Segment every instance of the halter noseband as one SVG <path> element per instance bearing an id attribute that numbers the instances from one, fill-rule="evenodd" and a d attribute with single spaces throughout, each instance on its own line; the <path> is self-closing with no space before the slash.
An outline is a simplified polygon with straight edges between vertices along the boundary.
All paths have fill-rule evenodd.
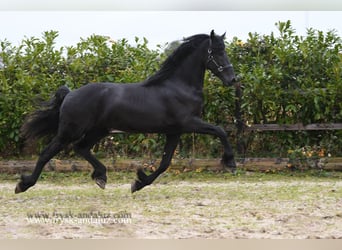
<path id="1" fill-rule="evenodd" d="M 222 72 L 226 69 L 229 68 L 233 68 L 233 65 L 232 64 L 228 64 L 223 66 L 218 64 L 214 57 L 212 53 L 212 41 L 210 37 L 209 39 L 209 45 L 208 54 L 207 65 L 211 62 L 213 62 L 217 68 L 217 71 L 221 73 Z"/>

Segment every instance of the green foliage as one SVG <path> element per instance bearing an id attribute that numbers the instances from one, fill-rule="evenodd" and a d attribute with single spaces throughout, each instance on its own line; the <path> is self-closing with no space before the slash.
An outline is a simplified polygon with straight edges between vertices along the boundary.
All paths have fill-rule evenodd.
<path id="1" fill-rule="evenodd" d="M 64 85 L 74 89 L 91 82 L 136 82 L 144 79 L 155 71 L 159 66 L 159 52 L 148 49 L 146 38 L 142 41 L 136 39 L 136 46 L 129 45 L 127 40 L 113 41 L 106 37 L 94 35 L 86 39 L 82 39 L 75 47 L 55 48 L 55 41 L 58 36 L 58 31 L 44 32 L 43 38 L 25 38 L 17 48 L 6 41 L 1 41 L 1 47 L 0 56 L 3 66 L 0 70 L 1 91 L 0 96 L 0 155 L 5 156 L 18 154 L 22 143 L 20 139 L 19 130 L 25 116 L 33 110 L 38 100 L 47 100 L 56 90 L 59 86 Z"/>
<path id="2" fill-rule="evenodd" d="M 336 123 L 342 121 L 342 46 L 341 39 L 332 30 L 326 33 L 308 28 L 306 36 L 297 36 L 289 21 L 285 22 L 276 23 L 280 35 L 276 37 L 274 33 L 270 35 L 249 34 L 248 40 L 243 42 L 236 38 L 226 47 L 235 67 L 236 71 L 240 77 L 244 87 L 244 92 L 242 100 L 243 120 L 249 124 L 265 124 L 269 123 L 290 124 L 301 123 L 305 124 L 314 123 Z M 279 132 L 275 135 L 268 133 L 254 133 L 249 136 L 254 137 L 254 144 L 252 148 L 258 151 L 262 150 L 277 149 L 278 153 L 283 152 L 298 145 L 302 146 L 312 144 L 319 146 L 329 138 L 337 136 L 339 132 L 302 132 Z M 338 148 L 342 148 L 341 138 L 333 152 L 338 153 Z M 330 141 L 326 147 L 332 148 L 330 144 L 336 142 Z"/>
<path id="3" fill-rule="evenodd" d="M 281 35 L 276 38 L 274 34 L 268 35 L 249 34 L 249 38 L 245 44 L 235 38 L 229 46 L 229 51 L 234 59 L 236 70 L 245 86 L 243 107 L 250 123 L 268 123 L 272 122 L 290 124 L 300 122 L 304 123 L 337 122 L 342 120 L 342 70 L 341 52 L 342 48 L 341 39 L 333 32 L 329 32 L 325 35 L 320 31 L 309 29 L 305 37 L 296 35 L 289 22 L 284 23 L 280 22 L 276 24 Z"/>
<path id="4" fill-rule="evenodd" d="M 262 35 L 250 33 L 247 41 L 243 42 L 236 37 L 226 44 L 228 54 L 243 85 L 242 109 L 243 119 L 247 124 L 270 123 L 288 124 L 301 123 L 327 123 L 342 122 L 342 51 L 341 39 L 332 31 L 326 33 L 308 28 L 306 36 L 297 36 L 289 21 L 276 23 L 279 34 Z M 158 69 L 161 63 L 170 52 L 171 47 L 164 51 L 148 49 L 148 40 L 136 38 L 136 45 L 130 45 L 126 39 L 114 41 L 106 37 L 94 35 L 81 41 L 74 46 L 55 48 L 55 41 L 58 36 L 58 31 L 44 32 L 42 38 L 26 38 L 16 47 L 5 40 L 0 42 L 0 125 L 0 155 L 5 156 L 18 154 L 22 145 L 19 133 L 19 129 L 26 115 L 34 109 L 37 100 L 46 100 L 59 86 L 64 85 L 74 89 L 90 82 L 108 82 L 129 83 L 144 80 Z M 250 152 L 260 156 L 264 152 L 285 156 L 288 150 L 310 145 L 322 148 L 336 155 L 342 147 L 341 132 L 322 131 L 318 132 L 299 132 L 256 133 L 244 134 L 245 142 Z M 224 127 L 235 122 L 235 89 L 226 87 L 209 72 L 205 77 L 204 96 L 205 100 L 203 112 L 204 120 Z M 151 152 L 157 152 L 157 156 L 162 155 L 164 137 L 159 135 L 121 135 L 108 138 L 95 147 L 95 151 L 103 151 L 122 156 L 142 156 L 153 157 Z M 221 152 L 218 140 L 208 136 L 194 135 L 183 135 L 179 156 L 186 157 L 194 153 L 206 157 L 212 156 L 218 157 Z M 233 133 L 230 140 L 234 140 Z"/>
<path id="5" fill-rule="evenodd" d="M 45 32 L 42 39 L 32 38 L 25 39 L 17 48 L 6 41 L 1 42 L 1 48 L 0 57 L 4 65 L 0 72 L 1 89 L 0 100 L 1 113 L 0 114 L 0 123 L 1 127 L 0 134 L 0 151 L 5 150 L 11 155 L 17 150 L 19 142 L 19 129 L 25 115 L 32 110 L 32 102 L 38 95 L 45 100 L 55 89 L 55 87 L 64 83 L 61 68 L 63 64 L 62 49 L 58 50 L 54 49 L 54 41 L 57 36 L 57 32 Z"/>

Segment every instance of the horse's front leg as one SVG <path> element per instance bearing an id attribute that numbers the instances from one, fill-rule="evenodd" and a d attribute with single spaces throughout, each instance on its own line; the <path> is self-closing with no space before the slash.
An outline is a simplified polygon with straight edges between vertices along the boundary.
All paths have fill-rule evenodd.
<path id="1" fill-rule="evenodd" d="M 223 146 L 224 150 L 224 151 L 221 162 L 224 167 L 228 168 L 232 173 L 236 173 L 236 163 L 235 163 L 233 151 L 231 146 L 227 139 L 227 135 L 226 133 L 221 127 L 215 126 L 206 122 L 205 122 L 198 118 L 194 118 L 191 122 L 189 122 L 184 132 L 188 133 L 193 132 L 201 134 L 207 134 L 215 136 L 219 138 Z"/>
<path id="2" fill-rule="evenodd" d="M 141 189 L 147 185 L 149 185 L 162 173 L 168 168 L 172 159 L 175 150 L 179 142 L 180 136 L 180 134 L 167 134 L 166 137 L 166 143 L 164 147 L 164 151 L 163 155 L 162 160 L 158 169 L 150 175 L 147 176 L 143 171 L 142 169 L 138 169 L 137 174 L 138 179 L 134 181 L 131 186 L 131 191 L 132 193 L 137 191 Z"/>

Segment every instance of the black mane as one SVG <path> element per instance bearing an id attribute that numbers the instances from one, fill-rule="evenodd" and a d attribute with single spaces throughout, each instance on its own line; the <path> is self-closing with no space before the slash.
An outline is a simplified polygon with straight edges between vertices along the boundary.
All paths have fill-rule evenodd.
<path id="1" fill-rule="evenodd" d="M 209 35 L 203 34 L 199 34 L 184 39 L 182 44 L 177 48 L 174 51 L 162 64 L 160 69 L 153 75 L 149 78 L 147 79 L 146 84 L 150 84 L 161 81 L 169 77 L 169 75 L 173 73 L 174 71 L 184 59 L 185 58 L 191 54 L 203 41 L 209 38 Z"/>

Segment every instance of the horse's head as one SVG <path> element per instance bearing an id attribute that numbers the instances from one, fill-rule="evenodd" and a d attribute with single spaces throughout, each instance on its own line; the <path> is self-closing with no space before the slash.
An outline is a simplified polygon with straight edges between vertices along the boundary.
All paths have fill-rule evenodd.
<path id="1" fill-rule="evenodd" d="M 210 35 L 208 53 L 207 68 L 216 76 L 227 86 L 232 86 L 236 80 L 236 77 L 234 71 L 233 66 L 230 62 L 225 50 L 225 46 L 224 42 L 225 34 L 221 36 L 216 35 L 213 29 Z"/>

